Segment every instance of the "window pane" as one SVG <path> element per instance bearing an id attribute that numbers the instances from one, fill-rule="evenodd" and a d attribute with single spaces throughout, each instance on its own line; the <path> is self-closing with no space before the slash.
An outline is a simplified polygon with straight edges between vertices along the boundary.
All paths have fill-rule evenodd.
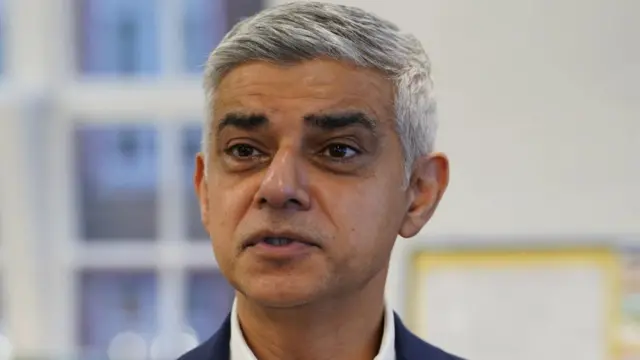
<path id="1" fill-rule="evenodd" d="M 222 38 L 227 30 L 227 23 L 226 0 L 184 0 L 184 11 L 183 24 L 184 28 L 183 37 L 185 64 L 187 70 L 191 72 L 201 72 L 209 54 Z"/>
<path id="2" fill-rule="evenodd" d="M 231 27 L 241 20 L 245 18 L 253 15 L 257 13 L 263 9 L 265 1 L 263 0 L 226 0 L 227 10 L 227 17 L 229 26 Z"/>
<path id="3" fill-rule="evenodd" d="M 202 342 L 209 338 L 219 328 L 231 309 L 234 296 L 234 290 L 223 276 L 217 271 L 203 271 L 199 272 L 193 272 L 188 279 L 188 307 L 187 311 L 189 324 L 195 331 L 200 342 Z"/>
<path id="4" fill-rule="evenodd" d="M 185 221 L 187 228 L 187 235 L 189 239 L 198 240 L 208 240 L 209 238 L 203 227 L 201 220 L 199 204 L 194 191 L 193 182 L 193 175 L 195 168 L 195 156 L 200 149 L 201 135 L 202 131 L 200 126 L 196 125 L 184 129 L 183 134 L 184 175 L 183 184 L 185 184 L 185 198 L 187 202 L 185 215 L 186 217 Z"/>
<path id="5" fill-rule="evenodd" d="M 148 345 L 157 331 L 156 311 L 157 305 L 157 282 L 154 274 L 145 272 L 115 272 L 94 271 L 82 273 L 80 284 L 81 307 L 79 335 L 83 354 L 82 359 L 106 359 L 111 354 L 124 352 L 122 348 L 129 351 L 127 358 L 131 358 L 132 352 L 148 352 Z"/>
<path id="6" fill-rule="evenodd" d="M 157 231 L 158 162 L 156 144 L 156 132 L 152 126 L 118 125 L 82 125 L 77 127 L 75 135 L 77 163 L 76 170 L 77 183 L 79 187 L 79 216 L 80 234 L 84 240 L 132 239 L 155 239 Z"/>
<path id="7" fill-rule="evenodd" d="M 154 74 L 159 72 L 158 25 L 157 17 L 158 0 L 75 0 L 81 2 L 77 8 L 81 11 L 78 15 L 79 23 L 77 27 L 79 40 L 80 72 L 87 74 L 114 75 L 125 75 Z"/>

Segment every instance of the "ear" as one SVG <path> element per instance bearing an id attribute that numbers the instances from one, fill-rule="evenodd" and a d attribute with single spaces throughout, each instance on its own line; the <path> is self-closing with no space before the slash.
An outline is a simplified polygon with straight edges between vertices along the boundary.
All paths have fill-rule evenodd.
<path id="1" fill-rule="evenodd" d="M 205 157 L 203 153 L 197 153 L 195 161 L 195 168 L 193 178 L 195 191 L 199 203 L 201 216 L 201 220 L 204 226 L 205 230 L 208 229 L 209 209 L 208 186 L 206 173 L 207 169 Z"/>
<path id="2" fill-rule="evenodd" d="M 409 200 L 407 212 L 404 219 L 399 232 L 400 236 L 407 238 L 415 236 L 431 218 L 448 185 L 449 177 L 449 163 L 447 157 L 441 153 L 433 153 L 419 158 L 416 160 L 408 189 Z"/>

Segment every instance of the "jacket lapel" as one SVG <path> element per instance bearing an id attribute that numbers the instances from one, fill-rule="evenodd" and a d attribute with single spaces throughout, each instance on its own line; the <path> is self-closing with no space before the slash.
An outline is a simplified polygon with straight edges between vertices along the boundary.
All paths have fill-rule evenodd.
<path id="1" fill-rule="evenodd" d="M 208 350 L 209 354 L 205 358 L 203 355 L 203 360 L 230 360 L 230 335 L 231 329 L 230 314 L 225 320 L 219 329 L 208 342 L 210 345 Z"/>

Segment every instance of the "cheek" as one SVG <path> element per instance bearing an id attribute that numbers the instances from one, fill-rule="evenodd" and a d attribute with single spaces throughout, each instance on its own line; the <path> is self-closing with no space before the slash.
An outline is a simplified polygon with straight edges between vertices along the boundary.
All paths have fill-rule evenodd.
<path id="1" fill-rule="evenodd" d="M 226 248 L 233 244 L 233 240 L 234 232 L 243 215 L 251 204 L 252 196 L 250 191 L 240 183 L 237 183 L 232 186 L 226 184 L 218 183 L 212 178 L 210 189 L 208 194 L 209 198 L 208 230 L 210 234 L 215 248 Z"/>
<path id="2" fill-rule="evenodd" d="M 404 215 L 402 208 L 402 191 L 393 189 L 391 184 L 383 184 L 372 179 L 372 182 L 366 181 L 356 186 L 349 187 L 342 193 L 331 194 L 337 202 L 333 207 L 333 220 L 338 223 L 343 233 L 349 240 L 349 244 L 354 247 L 354 251 L 371 253 L 388 249 L 387 245 L 392 246 L 398 232 L 401 220 Z"/>

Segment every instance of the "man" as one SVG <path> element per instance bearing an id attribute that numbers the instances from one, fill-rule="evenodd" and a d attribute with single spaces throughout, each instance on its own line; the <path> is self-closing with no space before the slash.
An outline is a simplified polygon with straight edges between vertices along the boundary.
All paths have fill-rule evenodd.
<path id="1" fill-rule="evenodd" d="M 415 236 L 431 217 L 448 184 L 448 159 L 433 151 L 436 123 L 429 61 L 419 42 L 392 24 L 362 10 L 351 7 L 313 2 L 298 2 L 271 8 L 236 25 L 209 57 L 205 72 L 205 86 L 209 112 L 203 140 L 203 150 L 198 156 L 194 179 L 204 225 L 211 237 L 219 268 L 238 292 L 230 317 L 210 340 L 183 356 L 182 360 L 439 360 L 458 359 L 412 335 L 390 308 L 385 307 L 384 291 L 391 251 L 398 235 L 407 238 Z"/>

